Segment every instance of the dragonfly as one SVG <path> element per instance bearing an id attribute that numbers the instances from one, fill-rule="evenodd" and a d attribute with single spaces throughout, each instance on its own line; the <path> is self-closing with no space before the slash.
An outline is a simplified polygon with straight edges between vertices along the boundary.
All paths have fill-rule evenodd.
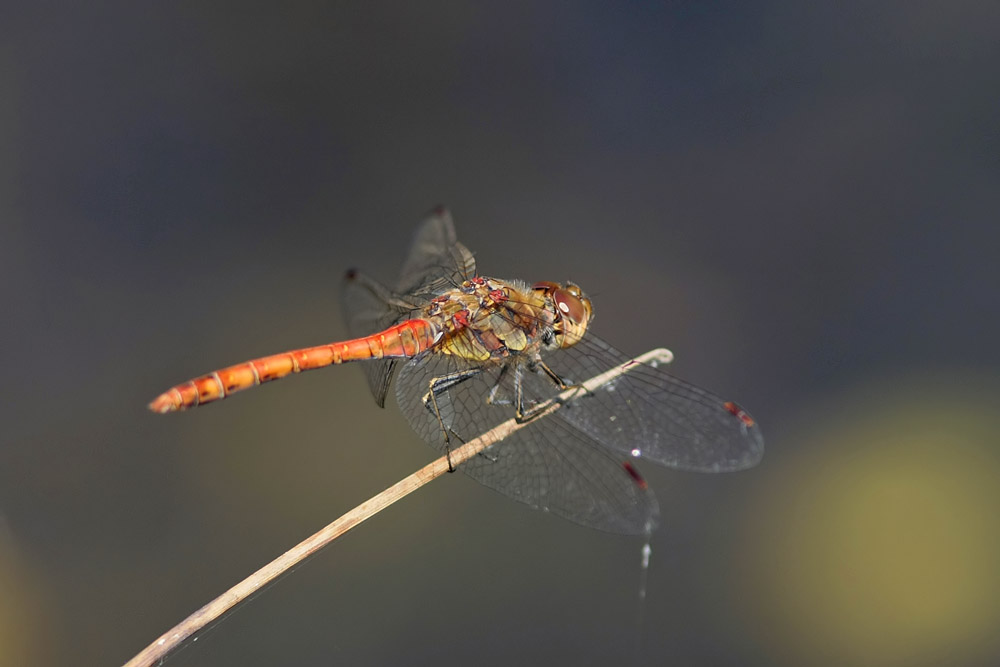
<path id="1" fill-rule="evenodd" d="M 644 460 L 679 470 L 711 473 L 737 471 L 757 465 L 764 453 L 763 438 L 757 423 L 746 409 L 671 375 L 657 361 L 639 363 L 593 334 L 589 327 L 594 314 L 592 302 L 575 283 L 497 279 L 478 275 L 473 255 L 457 238 L 450 212 L 439 207 L 420 226 L 396 284 L 391 288 L 353 269 L 344 278 L 343 304 L 351 339 L 288 351 L 223 368 L 172 387 L 148 404 L 151 411 L 164 414 L 210 403 L 249 388 L 299 372 L 350 362 L 366 361 L 367 382 L 378 405 L 383 408 L 394 378 L 397 405 L 420 438 L 445 453 L 513 418 L 523 427 L 457 467 L 476 481 L 524 504 L 599 530 L 629 534 L 649 532 L 658 515 L 657 499 L 632 461 Z M 592 390 L 579 384 L 613 368 L 632 364 L 629 371 Z M 558 411 L 544 410 L 555 401 L 561 403 Z"/>

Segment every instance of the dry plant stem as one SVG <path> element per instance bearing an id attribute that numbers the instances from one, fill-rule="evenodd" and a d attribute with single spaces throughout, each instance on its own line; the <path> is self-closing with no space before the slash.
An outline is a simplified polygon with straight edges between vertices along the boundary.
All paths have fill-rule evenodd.
<path id="1" fill-rule="evenodd" d="M 443 456 L 353 509 L 263 567 L 179 623 L 126 663 L 124 667 L 137 667 L 157 664 L 197 633 L 219 619 L 257 591 L 306 559 L 352 528 L 449 470 L 448 457 Z M 450 457 L 452 465 L 457 466 L 537 419 L 542 419 L 559 409 L 564 402 L 582 391 L 592 391 L 627 372 L 639 363 L 670 363 L 674 355 L 663 347 L 646 353 L 623 365 L 609 370 L 563 392 L 546 407 L 539 409 L 531 420 L 519 423 L 512 418 L 451 452 Z"/>

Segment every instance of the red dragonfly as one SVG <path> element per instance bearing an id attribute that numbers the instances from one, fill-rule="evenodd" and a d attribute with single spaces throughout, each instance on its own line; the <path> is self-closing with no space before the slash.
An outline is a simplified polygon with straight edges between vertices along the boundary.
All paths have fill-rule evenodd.
<path id="1" fill-rule="evenodd" d="M 630 460 L 641 458 L 676 469 L 704 472 L 736 471 L 756 465 L 763 456 L 763 438 L 755 421 L 743 408 L 670 375 L 653 363 L 642 365 L 591 391 L 581 390 L 568 399 L 556 397 L 582 381 L 632 360 L 588 331 L 593 304 L 574 283 L 526 282 L 478 276 L 473 255 L 457 240 L 449 212 L 439 208 L 421 226 L 394 290 L 353 270 L 345 275 L 344 302 L 352 340 L 289 351 L 224 368 L 175 386 L 152 401 L 148 408 L 159 413 L 186 409 L 224 398 L 235 392 L 298 372 L 364 359 L 369 385 L 379 406 L 383 407 L 398 360 L 407 360 L 396 378 L 396 400 L 414 430 L 429 444 L 446 452 L 513 417 L 527 425 L 460 466 L 461 470 L 483 484 L 532 507 L 554 513 L 583 525 L 623 534 L 649 531 L 657 515 L 657 501 Z M 552 400 L 562 400 L 562 409 L 533 421 L 533 417 Z"/>

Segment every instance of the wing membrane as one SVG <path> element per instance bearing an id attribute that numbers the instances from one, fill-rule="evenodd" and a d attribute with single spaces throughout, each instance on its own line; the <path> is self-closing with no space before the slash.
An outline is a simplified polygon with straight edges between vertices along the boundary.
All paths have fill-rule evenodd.
<path id="1" fill-rule="evenodd" d="M 532 507 L 546 510 L 581 524 L 613 532 L 640 533 L 649 529 L 657 514 L 656 500 L 627 461 L 639 457 L 676 469 L 706 472 L 736 471 L 755 465 L 763 456 L 763 438 L 753 419 L 742 408 L 671 375 L 656 365 L 640 365 L 593 391 L 572 396 L 557 412 L 533 421 L 459 468 L 479 482 Z M 559 395 L 560 387 L 529 358 L 517 355 L 475 366 L 440 351 L 430 350 L 403 365 L 395 392 L 400 408 L 419 437 L 440 450 L 446 446 L 444 426 L 453 446 L 477 437 L 514 416 L 516 389 L 520 387 L 524 411 Z M 441 208 L 430 215 L 419 229 L 394 291 L 354 271 L 345 284 L 344 303 L 351 335 L 357 337 L 380 331 L 417 314 L 426 301 L 476 275 L 473 255 L 457 239 L 449 212 Z M 589 333 L 577 345 L 542 355 L 544 363 L 568 384 L 582 382 L 614 367 L 632 363 L 628 356 Z M 365 363 L 369 385 L 379 405 L 383 406 L 396 362 L 385 360 Z M 437 381 L 437 415 L 424 401 Z"/>
<path id="2" fill-rule="evenodd" d="M 587 433 L 563 417 L 566 407 L 552 414 L 536 420 L 462 465 L 459 469 L 484 485 L 534 508 L 548 511 L 583 525 L 611 532 L 638 534 L 648 530 L 655 521 L 658 510 L 654 495 L 625 469 L 622 457 L 604 447 Z M 476 375 L 451 386 L 437 395 L 438 407 L 449 433 L 453 447 L 480 435 L 514 416 L 513 394 L 516 371 L 493 365 L 484 368 Z M 426 407 L 423 399 L 433 379 L 447 377 L 471 368 L 446 355 L 431 355 L 408 362 L 400 373 L 396 387 L 397 401 L 413 429 L 428 443 L 440 450 L 445 447 L 445 439 L 436 415 Z"/>
<path id="3" fill-rule="evenodd" d="M 590 394 L 582 395 L 574 401 L 576 409 L 566 410 L 565 419 L 620 454 L 638 456 L 672 468 L 702 472 L 738 471 L 756 465 L 763 457 L 763 436 L 747 412 L 742 411 L 749 422 L 742 420 L 729 407 L 732 403 L 669 374 L 661 367 L 644 365 L 634 369 Z M 568 383 L 578 382 L 610 368 L 630 362 L 630 358 L 599 338 L 588 333 L 581 343 L 546 356 L 546 363 Z"/>
<path id="4" fill-rule="evenodd" d="M 438 208 L 427 217 L 418 229 L 396 286 L 399 294 L 433 297 L 442 290 L 452 287 L 475 275 L 475 262 L 472 253 L 458 241 L 450 212 L 444 208 Z"/>
<path id="5" fill-rule="evenodd" d="M 353 269 L 345 277 L 342 290 L 342 306 L 349 333 L 352 338 L 359 338 L 385 329 L 409 317 L 411 310 L 387 288 L 376 281 Z M 371 391 L 378 405 L 383 408 L 396 359 L 368 361 L 362 365 Z"/>
<path id="6" fill-rule="evenodd" d="M 355 270 L 349 271 L 344 281 L 342 292 L 343 311 L 351 337 L 357 338 L 381 331 L 404 320 L 414 317 L 425 303 L 443 290 L 454 286 L 475 274 L 475 262 L 471 252 L 458 242 L 451 216 L 447 209 L 439 208 L 432 212 L 418 229 L 394 291 L 375 280 Z M 378 405 L 383 408 L 397 360 L 367 361 L 364 368 L 370 389 Z"/>

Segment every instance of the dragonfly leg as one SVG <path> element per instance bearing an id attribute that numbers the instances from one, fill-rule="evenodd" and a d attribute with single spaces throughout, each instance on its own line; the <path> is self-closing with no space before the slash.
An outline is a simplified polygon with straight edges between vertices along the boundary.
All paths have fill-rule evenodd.
<path id="1" fill-rule="evenodd" d="M 543 362 L 540 360 L 535 364 L 542 369 L 545 373 L 561 390 L 577 389 L 587 392 L 586 388 L 580 384 L 568 384 L 556 373 Z"/>
<path id="2" fill-rule="evenodd" d="M 519 366 L 515 369 L 514 384 L 515 419 L 519 423 L 530 421 L 542 411 L 550 407 L 552 401 L 544 401 L 530 407 L 525 411 L 522 385 L 523 371 L 523 367 Z M 552 377 L 559 378 L 546 367 L 547 373 Z"/>
<path id="3" fill-rule="evenodd" d="M 545 410 L 551 405 L 551 401 L 540 402 L 525 411 L 523 404 L 520 367 L 518 368 L 515 377 L 515 417 L 520 422 L 528 421 L 533 418 L 540 412 Z M 541 368 L 557 387 L 563 391 L 574 389 L 587 392 L 586 388 L 580 384 L 568 384 L 541 360 L 537 360 L 534 364 L 534 368 Z"/>
<path id="4" fill-rule="evenodd" d="M 503 378 L 509 370 L 509 366 L 505 365 L 501 369 L 492 388 L 489 391 L 486 401 L 488 405 L 510 405 L 511 401 L 508 399 L 498 399 L 497 394 L 500 388 L 501 384 Z"/>
<path id="5" fill-rule="evenodd" d="M 475 376 L 482 372 L 481 369 L 468 369 L 451 373 L 447 375 L 433 378 L 428 383 L 429 391 L 422 398 L 425 407 L 435 415 L 444 438 L 445 453 L 448 460 L 449 472 L 453 472 L 454 468 L 450 460 L 451 440 L 451 434 L 461 441 L 461 437 L 445 424 L 437 399 L 438 395 Z"/>

